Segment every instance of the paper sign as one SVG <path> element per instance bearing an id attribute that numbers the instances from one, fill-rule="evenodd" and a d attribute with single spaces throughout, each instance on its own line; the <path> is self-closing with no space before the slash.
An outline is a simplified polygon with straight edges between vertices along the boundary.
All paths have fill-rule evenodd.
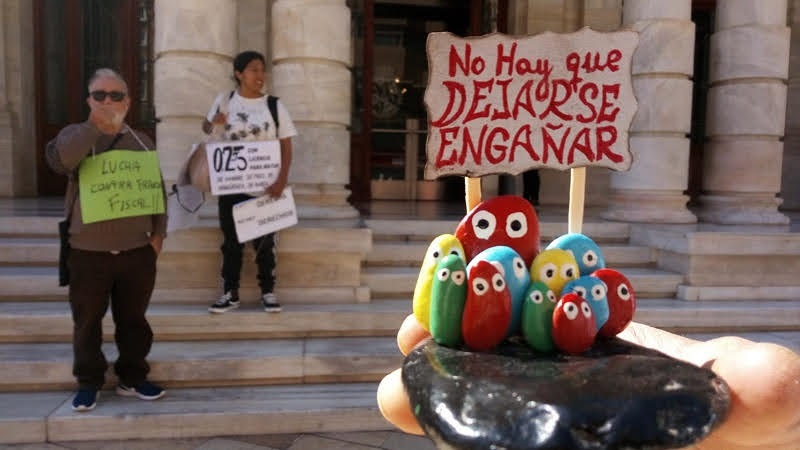
<path id="1" fill-rule="evenodd" d="M 276 181 L 281 166 L 280 145 L 278 139 L 269 141 L 235 141 L 210 143 L 206 144 L 206 150 L 211 186 L 211 194 L 219 195 L 262 191 Z"/>
<path id="2" fill-rule="evenodd" d="M 165 209 L 161 174 L 158 157 L 155 151 L 111 150 L 92 156 L 86 157 L 81 163 L 79 169 L 79 192 L 83 224 L 126 217 L 157 214 L 164 213 Z"/>
<path id="3" fill-rule="evenodd" d="M 291 188 L 286 187 L 278 199 L 274 199 L 267 195 L 236 204 L 233 208 L 233 215 L 239 243 L 243 243 L 276 231 L 290 227 L 298 223 L 297 213 Z"/>
<path id="4" fill-rule="evenodd" d="M 532 168 L 545 167 L 560 169 L 589 166 L 602 166 L 617 170 L 629 170 L 632 160 L 628 144 L 628 131 L 638 105 L 633 92 L 631 77 L 631 60 L 638 43 L 638 33 L 631 31 L 601 33 L 586 28 L 578 32 L 567 34 L 546 33 L 534 36 L 520 37 L 493 34 L 477 38 L 461 38 L 449 33 L 429 33 L 427 43 L 430 75 L 424 98 L 428 109 L 429 127 L 426 149 L 425 179 L 433 179 L 447 175 L 477 176 L 500 173 L 517 174 Z"/>

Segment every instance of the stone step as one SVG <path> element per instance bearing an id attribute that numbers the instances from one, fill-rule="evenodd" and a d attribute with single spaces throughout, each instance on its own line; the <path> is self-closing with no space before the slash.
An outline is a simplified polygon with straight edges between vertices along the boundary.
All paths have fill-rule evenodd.
<path id="1" fill-rule="evenodd" d="M 63 219 L 57 213 L 53 216 L 21 215 L 16 215 L 0 216 L 0 237 L 42 237 L 51 236 L 58 240 L 58 222 Z"/>
<path id="2" fill-rule="evenodd" d="M 159 259 L 159 272 L 151 302 L 156 303 L 179 303 L 208 306 L 221 294 L 217 272 L 206 274 L 205 279 L 198 277 L 191 266 L 182 268 L 169 265 L 165 259 Z M 58 269 L 54 266 L 0 266 L 0 302 L 25 300 L 36 301 L 67 300 L 67 287 L 58 287 Z M 328 304 L 362 302 L 370 301 L 370 290 L 364 286 L 354 286 L 282 287 L 280 277 L 275 291 L 282 303 L 301 303 Z M 256 285 L 254 269 L 250 263 L 242 271 L 242 287 L 239 295 L 246 302 L 250 298 L 254 305 L 259 297 L 259 290 Z M 170 274 L 181 271 L 186 274 L 185 278 L 173 279 Z M 186 279 L 198 279 L 197 286 Z"/>
<path id="3" fill-rule="evenodd" d="M 379 381 L 384 375 L 400 365 L 402 360 L 394 337 L 367 337 L 363 338 L 304 338 L 294 339 L 220 340 L 197 342 L 165 342 L 156 340 L 148 357 L 151 368 L 149 378 L 170 387 L 185 386 L 201 387 L 276 384 L 333 383 Z M 0 344 L 0 391 L 71 389 L 75 382 L 72 372 L 72 344 L 60 343 L 20 343 Z M 117 355 L 116 346 L 112 343 L 104 343 L 103 350 L 108 361 L 115 362 Z M 109 386 L 117 383 L 110 367 L 106 379 Z"/>
<path id="4" fill-rule="evenodd" d="M 165 398 L 151 403 L 117 395 L 111 391 L 102 391 L 98 399 L 98 407 L 91 412 L 75 413 L 70 409 L 73 391 L 0 393 L 0 405 L 15 405 L 0 409 L 0 444 L 17 444 L 67 441 L 149 439 L 185 439 L 208 436 L 385 430 L 394 428 L 381 418 L 375 401 L 376 383 L 343 383 L 272 386 L 196 388 L 169 388 Z M 742 337 L 763 342 L 773 342 L 800 351 L 800 331 L 794 332 L 736 333 Z M 687 333 L 688 338 L 703 339 L 718 337 L 720 333 Z"/>
<path id="5" fill-rule="evenodd" d="M 362 274 L 362 283 L 369 287 L 373 297 L 392 296 L 402 296 L 406 297 L 413 296 L 414 287 L 419 274 L 419 269 L 415 267 L 367 267 Z M 678 286 L 682 281 L 682 275 L 674 273 L 644 268 L 621 268 L 617 268 L 631 281 L 638 298 L 666 297 L 674 297 Z"/>
<path id="6" fill-rule="evenodd" d="M 408 241 L 402 242 L 380 241 L 374 243 L 372 249 L 367 255 L 366 262 L 372 266 L 419 266 L 425 255 L 429 242 L 421 241 Z M 647 246 L 641 246 L 610 244 L 603 244 L 601 250 L 608 267 L 638 267 L 651 266 L 655 263 L 653 253 Z M 544 241 L 541 248 L 545 247 Z"/>
<path id="7" fill-rule="evenodd" d="M 210 314 L 204 306 L 173 304 L 151 304 L 148 310 L 148 319 L 158 341 L 211 341 L 222 340 L 348 337 L 392 337 L 411 310 L 411 300 L 381 300 L 370 303 L 321 305 L 313 304 L 285 305 L 281 314 L 266 313 L 257 305 L 243 302 L 239 309 L 225 314 Z M 41 342 L 70 342 L 72 335 L 72 323 L 69 305 L 66 301 L 52 302 L 0 302 L 0 343 Z M 103 321 L 106 342 L 113 342 L 113 323 L 108 313 Z"/>
<path id="8" fill-rule="evenodd" d="M 60 244 L 57 238 L 51 237 L 0 237 L 0 265 L 57 265 L 58 261 Z"/>
<path id="9" fill-rule="evenodd" d="M 206 309 L 188 305 L 162 304 L 151 305 L 147 316 L 158 342 L 170 342 L 269 339 L 348 337 L 393 337 L 402 322 L 411 311 L 411 300 L 380 299 L 366 304 L 320 305 L 286 305 L 281 314 L 267 314 L 254 306 L 244 305 L 235 311 L 220 315 L 207 313 Z M 737 331 L 800 330 L 800 301 L 709 301 L 691 302 L 672 299 L 640 299 L 635 319 L 640 322 L 677 332 L 712 331 Z M 71 316 L 67 302 L 0 302 L 0 343 L 69 343 L 72 335 Z M 108 315 L 104 321 L 104 338 L 106 342 L 113 342 L 113 325 Z"/>
<path id="10" fill-rule="evenodd" d="M 208 436 L 387 430 L 393 428 L 380 414 L 375 397 L 377 383 L 340 384 L 207 388 L 169 389 L 165 398 L 151 402 L 116 395 L 113 391 L 101 391 L 96 410 L 78 414 L 71 410 L 72 392 L 28 392 L 0 394 L 0 405 L 15 407 L 0 408 L 0 443 L 37 443 L 67 441 L 153 439 L 183 439 Z"/>
<path id="11" fill-rule="evenodd" d="M 373 231 L 373 238 L 376 242 L 382 240 L 421 240 L 429 242 L 438 235 L 448 233 L 453 234 L 460 220 L 425 220 L 413 219 L 365 219 L 365 226 Z M 582 228 L 582 232 L 598 243 L 628 242 L 631 230 L 630 225 L 622 222 L 586 222 Z M 563 234 L 567 233 L 567 223 L 560 219 L 540 219 L 540 237 L 542 241 L 548 242 Z"/>

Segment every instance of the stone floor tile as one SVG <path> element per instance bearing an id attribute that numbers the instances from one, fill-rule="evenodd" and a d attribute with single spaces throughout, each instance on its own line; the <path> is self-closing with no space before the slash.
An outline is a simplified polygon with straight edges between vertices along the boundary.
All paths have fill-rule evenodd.
<path id="1" fill-rule="evenodd" d="M 393 432 L 383 444 L 381 448 L 387 450 L 436 450 L 436 447 L 430 439 L 426 437 L 408 434 L 400 432 Z"/>
<path id="2" fill-rule="evenodd" d="M 66 447 L 61 446 L 56 444 L 44 443 L 36 443 L 32 444 L 0 444 L 0 450 L 71 450 Z"/>
<path id="3" fill-rule="evenodd" d="M 194 450 L 205 443 L 210 438 L 187 438 L 185 439 L 153 439 L 129 440 L 80 441 L 60 442 L 55 443 L 62 448 L 72 450 Z"/>
<path id="4" fill-rule="evenodd" d="M 298 434 L 268 434 L 266 435 L 249 435 L 232 437 L 232 439 L 253 444 L 276 449 L 277 450 L 288 450 L 294 442 L 302 435 Z"/>
<path id="5" fill-rule="evenodd" d="M 393 432 L 389 431 L 380 431 L 368 432 L 331 433 L 320 433 L 319 436 L 327 438 L 371 446 L 380 447 Z"/>
<path id="6" fill-rule="evenodd" d="M 311 435 L 302 435 L 288 450 L 377 450 L 381 447 L 359 445 L 352 442 L 336 440 L 319 436 Z"/>
<path id="7" fill-rule="evenodd" d="M 248 443 L 242 441 L 234 437 L 229 438 L 218 438 L 212 439 L 200 446 L 193 449 L 194 450 L 282 450 L 277 448 Z"/>

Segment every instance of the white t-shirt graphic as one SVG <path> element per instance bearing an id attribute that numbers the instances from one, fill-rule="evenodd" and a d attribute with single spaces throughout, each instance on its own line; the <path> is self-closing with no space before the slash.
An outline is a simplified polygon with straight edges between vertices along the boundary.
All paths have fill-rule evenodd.
<path id="1" fill-rule="evenodd" d="M 267 104 L 267 95 L 256 98 L 243 98 L 236 91 L 231 97 L 230 92 L 223 92 L 218 95 L 207 115 L 207 119 L 210 123 L 218 111 L 227 114 L 227 120 L 221 135 L 221 140 L 232 141 L 242 140 L 249 141 L 263 141 L 288 138 L 297 135 L 297 131 L 289 114 L 282 102 L 278 99 L 277 108 L 279 127 L 278 134 L 276 135 L 275 125 Z"/>

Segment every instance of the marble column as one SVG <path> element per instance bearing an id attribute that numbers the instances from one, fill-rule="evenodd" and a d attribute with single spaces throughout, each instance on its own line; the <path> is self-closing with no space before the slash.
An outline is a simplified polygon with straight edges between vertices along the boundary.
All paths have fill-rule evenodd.
<path id="1" fill-rule="evenodd" d="M 299 134 L 293 140 L 293 158 L 289 181 L 292 186 L 300 218 L 309 219 L 354 218 L 359 214 L 347 201 L 350 191 L 344 186 L 349 183 L 350 133 L 347 127 L 350 123 L 352 102 L 352 82 L 351 13 L 344 0 L 276 0 L 272 10 L 272 85 L 275 95 L 279 96 L 292 115 Z"/>
<path id="2" fill-rule="evenodd" d="M 631 125 L 630 142 L 633 164 L 629 172 L 611 172 L 608 207 L 603 214 L 606 219 L 633 222 L 676 223 L 695 223 L 697 218 L 686 208 L 688 197 L 683 193 L 687 189 L 690 143 L 688 136 L 691 124 L 694 51 L 695 24 L 691 21 L 691 0 L 625 0 L 623 8 L 623 26 L 628 26 L 640 33 L 640 44 L 634 56 L 632 70 L 634 91 L 638 101 L 639 109 Z"/>
<path id="3" fill-rule="evenodd" d="M 237 8 L 238 0 L 217 0 L 213 2 L 198 2 L 194 0 L 155 0 L 154 7 L 155 16 L 154 51 L 155 55 L 154 74 L 156 115 L 160 121 L 157 128 L 157 138 L 162 169 L 167 184 L 173 182 L 192 144 L 204 138 L 201 129 L 202 120 L 219 92 L 233 88 L 231 58 L 238 50 L 237 27 L 238 21 Z"/>
<path id="4" fill-rule="evenodd" d="M 704 221 L 722 224 L 787 224 L 790 220 L 776 210 L 782 201 L 775 195 L 780 192 L 783 145 L 782 138 L 785 131 L 790 37 L 790 29 L 786 26 L 787 14 L 787 0 L 718 0 L 715 30 L 710 42 L 710 89 L 708 99 L 707 132 L 708 142 L 705 153 L 703 175 L 703 194 L 698 215 Z"/>

